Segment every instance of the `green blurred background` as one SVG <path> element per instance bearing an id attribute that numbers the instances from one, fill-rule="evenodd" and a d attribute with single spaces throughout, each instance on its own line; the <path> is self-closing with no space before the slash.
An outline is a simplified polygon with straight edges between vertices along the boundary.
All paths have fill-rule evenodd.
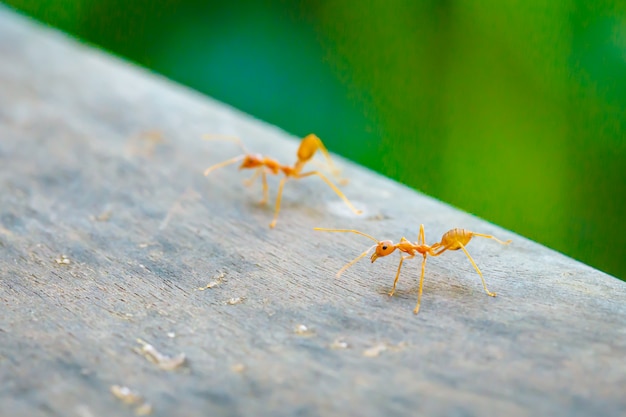
<path id="1" fill-rule="evenodd" d="M 451 0 L 399 1 L 320 1 L 78 0 L 4 0 L 9 5 L 62 30 L 194 88 L 297 135 L 316 132 L 331 150 L 435 197 L 501 225 L 623 279 L 626 275 L 624 208 L 626 204 L 626 139 L 626 1 L 457 1 Z M 416 227 L 425 219 L 405 219 Z"/>

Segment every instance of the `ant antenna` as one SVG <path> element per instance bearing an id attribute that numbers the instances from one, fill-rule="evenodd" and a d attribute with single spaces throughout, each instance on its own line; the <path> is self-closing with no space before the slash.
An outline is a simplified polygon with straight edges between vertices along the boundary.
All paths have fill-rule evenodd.
<path id="1" fill-rule="evenodd" d="M 208 176 L 212 171 L 238 162 L 245 158 L 246 155 L 250 153 L 245 147 L 242 141 L 237 137 L 232 135 L 220 134 L 206 134 L 201 137 L 206 140 L 224 140 L 234 142 L 239 145 L 242 150 L 244 154 L 230 159 L 226 161 L 219 163 L 208 168 L 204 172 L 204 176 Z"/>
<path id="2" fill-rule="evenodd" d="M 377 244 L 373 245 L 364 252 L 354 259 L 345 265 L 337 272 L 336 277 L 337 278 L 339 278 L 342 274 L 344 272 L 361 259 L 366 256 L 370 254 L 377 246 Z"/>
<path id="3" fill-rule="evenodd" d="M 378 243 L 380 243 L 381 242 L 370 235 L 367 234 L 356 230 L 350 229 L 333 229 L 316 227 L 313 229 L 318 231 L 335 232 L 349 232 L 361 235 L 370 239 Z"/>
<path id="4" fill-rule="evenodd" d="M 341 232 L 354 233 L 368 238 L 378 243 L 370 247 L 364 252 L 354 259 L 345 265 L 337 272 L 336 277 L 339 278 L 342 274 L 344 272 L 361 259 L 369 254 L 380 242 L 372 236 L 362 232 L 356 230 L 350 229 L 332 229 L 315 227 L 314 230 L 320 231 L 331 232 Z"/>
<path id="5" fill-rule="evenodd" d="M 246 157 L 245 153 L 244 155 L 240 155 L 223 162 L 219 163 L 208 168 L 204 171 L 204 176 L 208 176 L 212 171 L 222 167 L 236 163 L 240 161 Z"/>
<path id="6" fill-rule="evenodd" d="M 201 137 L 205 140 L 224 140 L 233 142 L 237 143 L 245 154 L 250 154 L 250 152 L 248 151 L 239 137 L 233 135 L 221 134 L 205 134 Z"/>

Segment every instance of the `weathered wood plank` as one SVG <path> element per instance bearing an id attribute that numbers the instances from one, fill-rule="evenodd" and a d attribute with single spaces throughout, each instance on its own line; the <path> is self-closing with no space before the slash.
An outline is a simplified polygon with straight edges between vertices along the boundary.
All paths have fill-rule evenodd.
<path id="1" fill-rule="evenodd" d="M 245 189 L 235 168 L 218 171 L 208 178 L 201 176 L 205 167 L 237 154 L 233 144 L 201 141 L 201 133 L 226 133 L 242 137 L 249 148 L 291 163 L 298 143 L 283 132 L 197 94 L 73 42 L 0 8 L 0 299 L 3 305 L 0 320 L 0 408 L 4 416 L 106 416 L 134 412 L 108 392 L 114 383 L 135 389 L 153 405 L 153 415 L 308 415 L 335 414 L 369 416 L 427 413 L 431 415 L 622 415 L 626 409 L 626 283 L 342 160 L 337 161 L 351 181 L 343 190 L 365 214 L 354 217 L 321 181 L 313 179 L 287 184 L 277 229 L 267 228 L 273 210 L 257 206 L 261 186 Z M 395 297 L 387 298 L 398 258 L 359 263 L 337 280 L 334 272 L 372 243 L 360 236 L 314 233 L 313 226 L 355 228 L 381 238 L 416 238 L 420 223 L 425 223 L 427 240 L 432 243 L 451 227 L 463 227 L 514 241 L 508 248 L 478 238 L 468 247 L 498 298 L 487 297 L 464 254 L 455 252 L 429 260 L 422 310 L 414 317 L 419 262 L 408 260 Z M 169 354 L 185 353 L 189 362 L 181 371 L 163 371 L 133 351 L 138 337 Z M 225 279 L 212 289 L 197 291 L 221 272 Z M 363 352 L 382 343 L 388 348 L 372 358 Z M 330 348 L 337 339 L 348 343 L 347 349 Z M 293 330 L 303 323 L 312 333 L 303 335 Z M 244 297 L 241 304 L 228 305 L 228 299 Z"/>

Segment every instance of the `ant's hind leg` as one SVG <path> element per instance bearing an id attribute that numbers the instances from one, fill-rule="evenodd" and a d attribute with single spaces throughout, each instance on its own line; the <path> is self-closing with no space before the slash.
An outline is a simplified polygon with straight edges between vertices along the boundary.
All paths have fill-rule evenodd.
<path id="1" fill-rule="evenodd" d="M 282 193 L 287 177 L 283 177 L 280 182 L 278 189 L 276 202 L 275 207 L 275 212 L 274 217 L 272 221 L 269 226 L 270 228 L 274 228 L 276 224 L 280 209 L 281 199 L 282 197 Z"/>
<path id="2" fill-rule="evenodd" d="M 459 244 L 461 248 L 464 252 L 470 261 L 474 268 L 481 278 L 484 289 L 487 295 L 494 297 L 496 296 L 496 293 L 492 292 L 489 291 L 486 285 L 486 283 L 482 273 L 469 253 L 466 249 L 464 245 L 462 245 L 459 241 Z"/>
<path id="3" fill-rule="evenodd" d="M 426 255 L 423 255 L 423 260 L 421 269 L 421 273 L 419 287 L 418 298 L 416 306 L 414 310 L 413 311 L 414 314 L 418 314 L 420 308 L 422 295 L 424 278 L 425 274 L 425 268 L 427 257 Z"/>
<path id="4" fill-rule="evenodd" d="M 318 171 L 311 171 L 306 173 L 298 175 L 297 179 L 298 178 L 302 178 L 307 177 L 313 175 L 317 175 L 339 196 L 352 211 L 356 214 L 362 214 L 362 210 L 356 209 L 344 194 L 324 175 Z"/>
<path id="5" fill-rule="evenodd" d="M 311 160 L 317 150 L 321 151 L 326 159 L 327 163 L 330 168 L 333 175 L 338 178 L 339 182 L 343 184 L 342 180 L 339 176 L 339 170 L 334 166 L 329 153 L 320 138 L 314 134 L 310 134 L 302 139 L 298 152 L 298 163 L 305 163 Z"/>

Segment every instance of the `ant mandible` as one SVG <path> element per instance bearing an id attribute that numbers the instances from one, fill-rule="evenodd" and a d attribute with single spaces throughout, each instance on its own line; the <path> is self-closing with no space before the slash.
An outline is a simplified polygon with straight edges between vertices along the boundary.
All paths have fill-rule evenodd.
<path id="1" fill-rule="evenodd" d="M 335 276 L 339 277 L 351 266 L 374 250 L 370 258 L 372 263 L 379 258 L 392 254 L 396 249 L 400 251 L 401 258 L 391 291 L 389 293 L 389 297 L 394 294 L 404 259 L 413 259 L 418 254 L 423 256 L 417 304 L 413 312 L 417 314 L 420 307 L 427 256 L 438 256 L 448 250 L 462 250 L 469 260 L 480 277 L 486 294 L 493 297 L 497 294 L 488 290 L 482 273 L 465 247 L 473 237 L 480 237 L 492 239 L 503 245 L 508 245 L 512 240 L 504 242 L 491 235 L 472 232 L 464 229 L 455 228 L 450 230 L 443 235 L 441 241 L 432 245 L 425 244 L 424 227 L 422 223 L 417 243 L 412 243 L 403 237 L 397 244 L 390 240 L 379 241 L 373 237 L 357 230 L 316 228 L 313 230 L 332 232 L 346 232 L 358 234 L 378 242 L 341 268 Z"/>
<path id="2" fill-rule="evenodd" d="M 357 210 L 335 184 L 319 171 L 302 172 L 304 165 L 312 159 L 317 150 L 321 150 L 332 170 L 333 174 L 337 176 L 337 171 L 333 165 L 328 152 L 320 139 L 314 134 L 310 134 L 302 139 L 297 154 L 297 160 L 293 166 L 282 165 L 276 160 L 257 154 L 249 153 L 239 139 L 234 137 L 223 137 L 227 139 L 236 141 L 241 147 L 244 153 L 238 156 L 217 164 L 206 169 L 203 175 L 208 176 L 211 172 L 219 168 L 242 161 L 239 169 L 256 169 L 252 177 L 246 181 L 246 185 L 251 185 L 258 176 L 262 175 L 263 191 L 263 198 L 259 204 L 267 204 L 268 194 L 267 174 L 277 175 L 281 173 L 285 175 L 279 183 L 275 207 L 275 214 L 269 228 L 275 227 L 280 209 L 283 188 L 288 178 L 299 179 L 315 175 L 319 176 L 345 203 L 356 214 L 361 214 L 362 210 Z M 217 135 L 205 135 L 205 139 L 213 139 Z"/>

